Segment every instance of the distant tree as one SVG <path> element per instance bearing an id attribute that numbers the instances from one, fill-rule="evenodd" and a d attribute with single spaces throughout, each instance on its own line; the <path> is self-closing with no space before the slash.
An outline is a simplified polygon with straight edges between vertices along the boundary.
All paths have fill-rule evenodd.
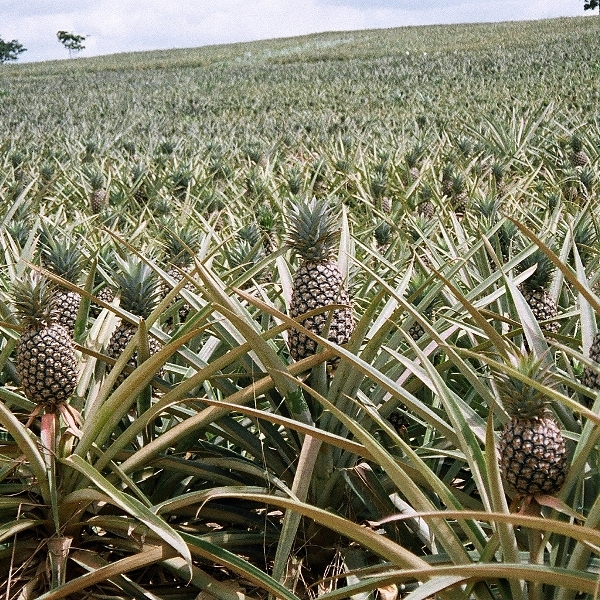
<path id="1" fill-rule="evenodd" d="M 85 47 L 82 42 L 86 40 L 86 36 L 79 35 L 69 32 L 61 30 L 57 32 L 57 38 L 69 52 L 69 57 L 72 57 L 73 52 L 78 52 L 84 49 Z"/>
<path id="2" fill-rule="evenodd" d="M 16 40 L 8 41 L 4 41 L 0 36 L 0 63 L 4 63 L 9 61 L 13 61 L 17 60 L 20 54 L 26 51 L 26 48 Z"/>
<path id="3" fill-rule="evenodd" d="M 595 10 L 596 8 L 600 8 L 600 0 L 586 0 L 584 4 L 584 10 Z"/>

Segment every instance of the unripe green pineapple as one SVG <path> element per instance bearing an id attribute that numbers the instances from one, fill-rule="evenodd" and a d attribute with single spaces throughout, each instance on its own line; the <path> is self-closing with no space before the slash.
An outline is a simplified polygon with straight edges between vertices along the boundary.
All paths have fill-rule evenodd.
<path id="1" fill-rule="evenodd" d="M 44 266 L 50 271 L 73 284 L 78 285 L 80 281 L 85 259 L 80 250 L 78 245 L 59 238 L 53 237 L 51 233 L 45 232 L 45 242 L 42 249 L 42 258 Z M 57 284 L 54 289 L 54 319 L 73 334 L 77 316 L 81 302 L 81 296 L 77 293 Z"/>
<path id="2" fill-rule="evenodd" d="M 288 242 L 302 260 L 294 275 L 291 304 L 289 309 L 291 317 L 297 318 L 309 311 L 333 304 L 340 304 L 346 307 L 334 309 L 332 317 L 329 310 L 299 321 L 305 328 L 319 335 L 329 319 L 331 321 L 327 336 L 328 340 L 338 344 L 347 343 L 354 329 L 354 321 L 348 293 L 345 287 L 342 275 L 334 258 L 334 249 L 340 233 L 333 207 L 325 200 L 310 200 L 291 206 L 288 215 Z M 315 353 L 317 349 L 317 343 L 296 329 L 289 329 L 290 353 L 293 359 L 299 360 Z M 338 361 L 331 361 L 330 367 L 334 368 Z"/>
<path id="3" fill-rule="evenodd" d="M 540 324 L 541 329 L 550 333 L 556 333 L 559 329 L 559 323 L 555 319 L 558 314 L 556 302 L 550 295 L 548 291 L 554 272 L 553 263 L 541 250 L 537 250 L 519 263 L 516 270 L 521 272 L 536 264 L 536 270 L 519 287 L 535 318 Z"/>
<path id="4" fill-rule="evenodd" d="M 130 257 L 126 260 L 120 259 L 117 255 L 115 258 L 119 266 L 119 270 L 113 274 L 113 278 L 118 286 L 120 295 L 120 307 L 127 312 L 145 319 L 149 316 L 160 300 L 158 281 L 156 274 L 147 264 L 137 257 Z M 123 319 L 112 334 L 107 350 L 108 356 L 117 360 L 137 331 L 137 325 Z M 150 354 L 157 352 L 162 345 L 156 338 L 148 337 Z M 138 365 L 136 350 L 127 364 L 134 368 Z M 122 372 L 117 381 L 117 386 L 124 380 L 127 374 Z"/>
<path id="5" fill-rule="evenodd" d="M 499 458 L 502 475 L 510 487 L 520 495 L 525 496 L 553 494 L 559 491 L 564 482 L 568 466 L 568 460 L 565 441 L 560 428 L 549 407 L 549 398 L 528 382 L 498 371 L 496 377 L 498 392 L 504 406 L 510 417 L 501 434 L 499 442 Z M 552 387 L 554 383 L 551 373 L 541 365 L 541 361 L 531 354 L 519 354 L 510 362 L 519 374 L 546 387 Z"/>
<path id="6" fill-rule="evenodd" d="M 25 394 L 28 399 L 51 410 L 55 409 L 56 405 L 67 400 L 75 390 L 78 380 L 76 355 L 72 338 L 67 329 L 53 319 L 53 302 L 55 298 L 51 284 L 35 271 L 14 284 L 13 295 L 17 315 L 23 328 L 17 344 L 16 353 L 16 370 Z"/>

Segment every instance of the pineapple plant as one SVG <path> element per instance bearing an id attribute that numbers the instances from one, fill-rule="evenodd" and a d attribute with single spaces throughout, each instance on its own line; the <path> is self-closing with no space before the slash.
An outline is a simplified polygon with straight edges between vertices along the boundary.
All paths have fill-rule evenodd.
<path id="1" fill-rule="evenodd" d="M 115 297 L 115 290 L 113 285 L 109 281 L 107 277 L 107 272 L 113 272 L 116 268 L 116 264 L 114 259 L 114 255 L 112 247 L 107 245 L 101 248 L 98 256 L 100 265 L 102 265 L 102 268 L 96 268 L 94 280 L 94 293 L 97 298 L 108 304 L 112 303 Z M 102 307 L 98 304 L 92 301 L 90 304 L 89 313 L 93 318 L 97 318 L 100 314 Z"/>
<path id="2" fill-rule="evenodd" d="M 51 283 L 35 271 L 15 282 L 13 288 L 13 296 L 16 313 L 23 328 L 16 347 L 16 371 L 26 397 L 33 402 L 52 411 L 62 402 L 66 401 L 73 393 L 78 382 L 77 361 L 73 340 L 68 330 L 55 319 L 55 304 L 57 299 Z"/>
<path id="3" fill-rule="evenodd" d="M 551 296 L 548 289 L 554 273 L 553 262 L 539 249 L 521 261 L 516 270 L 521 272 L 536 264 L 536 269 L 527 280 L 520 284 L 519 288 L 537 321 L 540 322 L 540 328 L 544 331 L 551 333 L 557 333 L 559 329 L 559 324 L 555 319 L 558 314 L 556 302 Z"/>
<path id="4" fill-rule="evenodd" d="M 390 224 L 382 220 L 375 229 L 373 233 L 375 240 L 376 248 L 379 253 L 384 254 L 390 245 L 393 239 L 393 232 L 392 228 Z"/>
<path id="5" fill-rule="evenodd" d="M 583 148 L 583 143 L 581 139 L 577 134 L 573 134 L 570 140 L 571 151 L 572 151 L 571 157 L 571 161 L 574 167 L 583 167 L 589 163 L 589 158 L 587 154 Z"/>
<path id="6" fill-rule="evenodd" d="M 531 385 L 531 380 L 545 387 L 551 387 L 554 383 L 552 375 L 532 353 L 524 353 L 515 356 L 511 362 L 519 377 L 502 372 L 495 373 L 498 393 L 510 418 L 500 435 L 498 447 L 501 472 L 509 487 L 519 495 L 525 497 L 534 497 L 541 494 L 547 495 L 557 493 L 563 485 L 568 467 L 568 459 L 565 442 L 560 426 L 550 410 L 548 397 L 538 388 Z"/>
<path id="7" fill-rule="evenodd" d="M 224 258 L 231 275 L 235 278 L 239 277 L 265 258 L 265 253 L 260 229 L 256 223 L 251 222 L 240 229 L 237 236 L 233 239 L 231 244 L 223 248 Z M 270 282 L 273 274 L 270 270 L 266 269 L 255 274 L 255 280 L 259 280 L 263 282 Z M 241 287 L 244 289 L 252 285 L 252 279 L 243 283 Z"/>
<path id="8" fill-rule="evenodd" d="M 435 206 L 432 200 L 433 196 L 433 191 L 429 185 L 423 185 L 420 190 L 419 200 L 416 207 L 416 211 L 418 215 L 428 218 L 432 218 L 435 214 Z"/>
<path id="9" fill-rule="evenodd" d="M 452 189 L 450 197 L 452 208 L 458 217 L 464 216 L 468 203 L 469 198 L 466 190 L 465 179 L 461 174 L 457 174 L 452 177 Z"/>
<path id="10" fill-rule="evenodd" d="M 579 174 L 575 168 L 569 168 L 564 170 L 561 186 L 562 195 L 568 202 L 579 203 L 581 199 L 580 182 L 580 178 Z"/>
<path id="11" fill-rule="evenodd" d="M 293 277 L 292 296 L 289 310 L 291 318 L 298 319 L 303 326 L 318 335 L 322 335 L 324 326 L 330 321 L 327 339 L 341 345 L 348 341 L 354 329 L 354 321 L 348 293 L 345 287 L 342 275 L 334 258 L 334 248 L 340 234 L 336 214 L 332 205 L 325 200 L 311 199 L 292 206 L 288 214 L 288 243 L 302 260 Z M 290 353 L 293 359 L 299 360 L 315 353 L 317 349 L 317 343 L 301 332 L 292 328 L 289 332 Z M 300 319 L 305 312 L 328 306 L 332 304 L 340 304 L 346 306 L 334 309 L 332 316 L 326 311 L 304 319 Z M 332 361 L 329 368 L 335 368 L 338 361 Z"/>
<path id="12" fill-rule="evenodd" d="M 586 199 L 590 198 L 592 195 L 595 183 L 595 173 L 593 169 L 589 165 L 582 168 L 579 174 L 579 181 L 582 194 L 585 200 Z"/>
<path id="13" fill-rule="evenodd" d="M 423 149 L 421 145 L 417 144 L 406 152 L 405 156 L 405 160 L 408 171 L 407 183 L 409 184 L 418 179 L 422 162 Z"/>
<path id="14" fill-rule="evenodd" d="M 290 170 L 286 177 L 286 183 L 290 193 L 294 195 L 299 194 L 303 186 L 303 179 L 302 174 L 300 170 L 297 166 L 293 166 Z"/>
<path id="15" fill-rule="evenodd" d="M 147 204 L 150 198 L 150 194 L 148 176 L 146 170 L 142 164 L 138 164 L 134 166 L 131 174 L 132 184 L 132 194 L 134 199 L 141 205 Z"/>
<path id="16" fill-rule="evenodd" d="M 193 257 L 198 247 L 200 237 L 197 229 L 191 223 L 177 227 L 177 223 L 170 223 L 171 226 L 165 226 L 163 236 L 166 259 L 169 264 L 167 273 L 177 284 L 184 277 L 183 273 L 190 274 L 193 270 Z M 178 314 L 180 323 L 185 321 L 191 311 L 191 307 L 179 294 L 172 303 L 180 303 Z M 164 298 L 171 289 L 165 282 L 161 282 L 159 286 L 159 298 Z M 185 285 L 186 289 L 193 292 L 196 288 L 188 281 Z"/>
<path id="17" fill-rule="evenodd" d="M 441 181 L 442 187 L 442 194 L 448 197 L 452 195 L 453 190 L 454 168 L 452 164 L 448 163 L 443 166 L 442 172 L 442 177 Z"/>
<path id="18" fill-rule="evenodd" d="M 407 287 L 407 296 L 409 301 L 416 307 L 424 300 L 428 292 L 427 285 L 429 278 L 421 271 L 416 271 L 413 275 Z M 408 328 L 408 333 L 414 341 L 418 341 L 425 333 L 425 331 L 420 323 L 416 321 Z M 423 316 L 430 320 L 433 313 L 435 303 L 430 303 L 422 310 Z"/>
<path id="19" fill-rule="evenodd" d="M 97 214 L 101 213 L 107 202 L 107 192 L 105 188 L 105 179 L 103 174 L 99 171 L 95 171 L 90 176 L 90 184 L 91 188 L 90 201 L 90 206 L 93 214 Z"/>
<path id="20" fill-rule="evenodd" d="M 126 261 L 115 255 L 119 270 L 112 275 L 118 287 L 120 298 L 120 308 L 142 319 L 147 319 L 160 300 L 160 291 L 156 274 L 147 264 L 137 257 L 129 257 Z M 137 331 L 137 325 L 127 320 L 123 319 L 116 328 L 109 341 L 107 352 L 108 356 L 117 360 Z M 155 338 L 149 337 L 148 341 L 150 353 L 153 354 L 159 350 L 162 344 Z M 137 366 L 137 350 L 129 360 L 128 365 L 134 368 Z M 121 373 L 116 382 L 118 386 L 126 377 L 126 373 Z"/>
<path id="21" fill-rule="evenodd" d="M 278 244 L 276 232 L 276 222 L 275 215 L 271 207 L 266 204 L 262 204 L 257 211 L 257 218 L 258 224 L 263 235 L 263 247 L 264 251 L 267 256 L 273 253 L 276 249 Z"/>
<path id="22" fill-rule="evenodd" d="M 496 161 L 492 164 L 491 171 L 495 187 L 498 194 L 503 194 L 506 190 L 506 182 L 505 180 L 506 168 L 503 163 Z"/>
<path id="23" fill-rule="evenodd" d="M 45 242 L 42 248 L 42 260 L 45 267 L 54 274 L 73 284 L 78 285 L 80 280 L 85 259 L 77 244 L 53 237 L 51 233 L 45 232 Z M 66 328 L 73 335 L 78 312 L 81 302 L 81 295 L 65 287 L 59 285 L 54 288 L 54 319 Z"/>

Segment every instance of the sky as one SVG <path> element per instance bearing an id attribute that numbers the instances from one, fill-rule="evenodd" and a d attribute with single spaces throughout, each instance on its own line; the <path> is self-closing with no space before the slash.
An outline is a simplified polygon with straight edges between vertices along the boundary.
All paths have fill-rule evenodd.
<path id="1" fill-rule="evenodd" d="M 413 25 L 530 20 L 570 16 L 594 16 L 582 8 L 585 0 L 265 0 L 0 0 L 0 38 L 6 41 L 16 39 L 28 50 L 19 57 L 19 62 L 28 62 L 69 58 L 68 52 L 57 39 L 56 32 L 63 30 L 85 36 L 84 49 L 79 55 L 88 57 L 123 52 L 191 47 L 294 36 L 320 32 L 396 27 Z"/>

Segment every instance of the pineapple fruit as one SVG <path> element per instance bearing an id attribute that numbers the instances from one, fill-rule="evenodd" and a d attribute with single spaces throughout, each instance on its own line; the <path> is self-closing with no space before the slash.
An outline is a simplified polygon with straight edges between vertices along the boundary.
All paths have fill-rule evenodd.
<path id="1" fill-rule="evenodd" d="M 463 217 L 467 208 L 469 198 L 466 189 L 464 177 L 461 174 L 453 175 L 452 182 L 452 189 L 450 199 L 452 208 L 458 217 Z"/>
<path id="2" fill-rule="evenodd" d="M 538 249 L 519 263 L 517 270 L 521 272 L 536 264 L 536 269 L 529 278 L 520 285 L 519 288 L 537 321 L 540 322 L 540 328 L 544 331 L 551 333 L 557 333 L 559 329 L 559 323 L 553 319 L 557 318 L 558 312 L 556 303 L 549 293 L 548 290 L 553 273 L 553 264 L 550 260 L 542 251 Z"/>
<path id="3" fill-rule="evenodd" d="M 497 372 L 496 377 L 498 392 L 504 406 L 510 417 L 501 434 L 499 442 L 499 458 L 502 475 L 510 487 L 521 496 L 531 497 L 541 494 L 547 495 L 557 493 L 564 483 L 568 465 L 565 441 L 560 428 L 549 407 L 549 400 L 544 394 L 529 383 L 505 373 Z M 520 375 L 549 388 L 554 384 L 551 374 L 541 365 L 541 361 L 532 354 L 523 353 L 514 357 L 513 366 Z"/>
<path id="4" fill-rule="evenodd" d="M 589 158 L 587 154 L 583 148 L 583 143 L 580 137 L 575 133 L 571 138 L 570 143 L 572 152 L 571 157 L 571 161 L 574 167 L 581 167 L 587 165 L 589 162 Z"/>
<path id="5" fill-rule="evenodd" d="M 75 285 L 79 284 L 84 263 L 84 258 L 77 244 L 55 238 L 50 234 L 46 233 L 45 237 L 46 241 L 42 248 L 42 260 L 44 265 L 48 270 Z M 81 295 L 65 287 L 58 285 L 54 287 L 54 319 L 68 330 L 72 336 L 74 330 L 78 312 L 81 302 Z"/>
<path id="6" fill-rule="evenodd" d="M 38 405 L 54 410 L 58 404 L 67 400 L 75 390 L 78 381 L 77 362 L 73 340 L 67 329 L 55 320 L 54 303 L 56 299 L 51 285 L 45 278 L 34 272 L 14 284 L 13 295 L 17 315 L 23 328 L 17 344 L 16 353 L 16 370 L 27 398 Z"/>
<path id="7" fill-rule="evenodd" d="M 337 223 L 337 216 L 332 206 L 325 200 L 314 200 L 301 202 L 291 207 L 288 216 L 289 227 L 288 234 L 288 242 L 301 259 L 301 263 L 294 275 L 292 295 L 289 311 L 294 320 L 300 317 L 306 312 L 333 304 L 346 305 L 343 307 L 334 309 L 332 315 L 327 311 L 299 321 L 303 326 L 318 335 L 322 335 L 323 327 L 330 321 L 327 339 L 338 344 L 345 344 L 349 339 L 354 329 L 354 321 L 348 293 L 345 287 L 342 275 L 333 257 L 335 245 L 340 233 Z M 289 334 L 290 353 L 293 359 L 299 360 L 316 353 L 318 343 L 296 329 L 290 329 Z M 330 362 L 330 368 L 334 368 L 339 360 Z"/>
<path id="8" fill-rule="evenodd" d="M 137 257 L 130 257 L 127 261 L 114 256 L 121 269 L 113 274 L 113 278 L 118 286 L 120 294 L 120 308 L 143 319 L 147 319 L 160 300 L 160 292 L 156 274 L 147 264 Z M 111 336 L 107 349 L 108 356 L 117 360 L 137 331 L 137 325 L 123 319 Z M 150 337 L 148 339 L 150 354 L 157 352 L 162 346 L 156 338 Z M 138 363 L 136 350 L 127 364 L 134 369 Z M 116 383 L 118 385 L 123 382 L 127 375 L 123 372 L 119 376 Z"/>
<path id="9" fill-rule="evenodd" d="M 435 214 L 435 206 L 432 200 L 433 196 L 433 192 L 430 186 L 424 184 L 421 188 L 418 202 L 416 206 L 416 213 L 420 216 L 428 218 L 433 218 Z"/>
<path id="10" fill-rule="evenodd" d="M 442 172 L 441 182 L 442 188 L 442 194 L 448 197 L 452 195 L 453 187 L 453 180 L 455 176 L 453 164 L 448 163 L 444 165 Z"/>
<path id="11" fill-rule="evenodd" d="M 107 202 L 107 192 L 104 186 L 105 182 L 103 174 L 99 171 L 91 173 L 90 180 L 91 189 L 90 200 L 90 206 L 93 214 L 97 214 L 101 213 Z"/>

